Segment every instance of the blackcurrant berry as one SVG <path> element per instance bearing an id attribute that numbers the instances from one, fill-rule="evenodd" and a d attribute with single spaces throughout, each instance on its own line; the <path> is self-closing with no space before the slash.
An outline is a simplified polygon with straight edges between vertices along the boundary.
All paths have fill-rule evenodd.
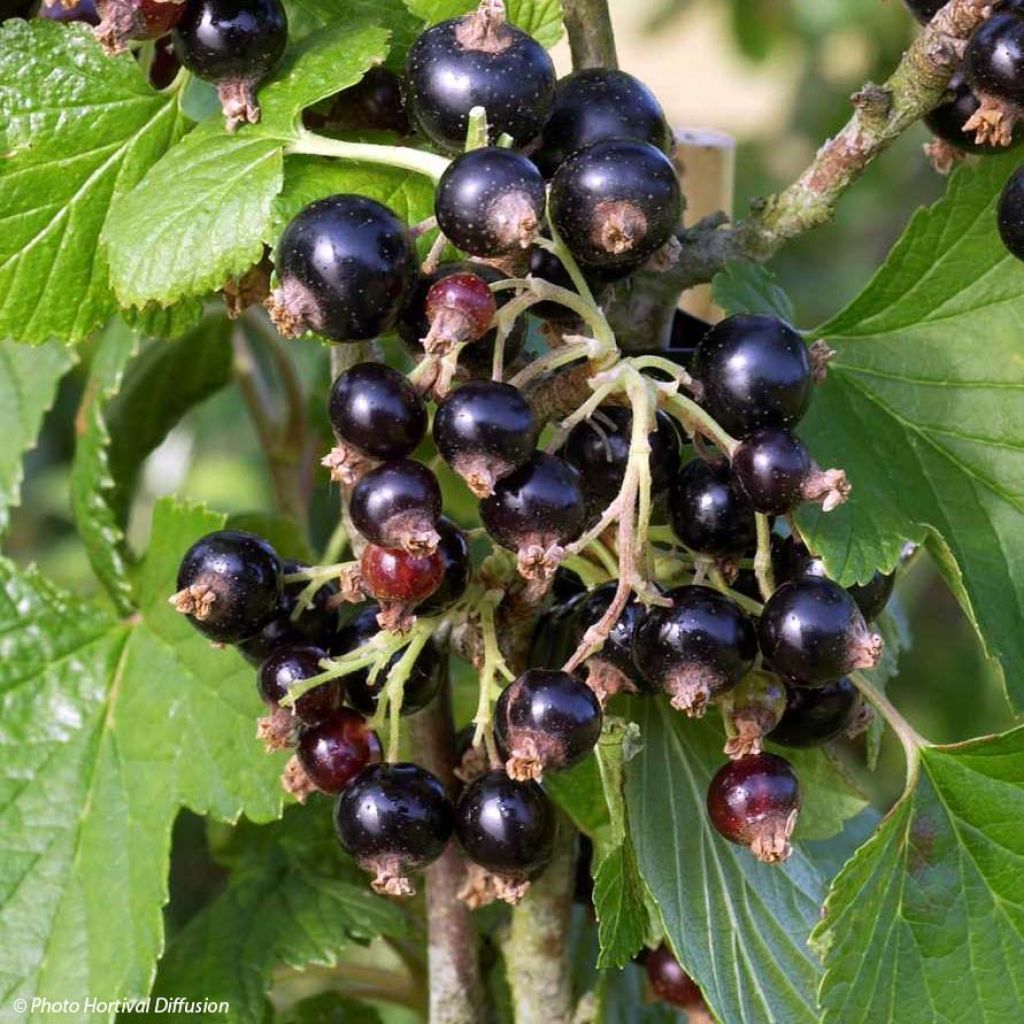
<path id="1" fill-rule="evenodd" d="M 177 580 L 178 591 L 171 600 L 177 610 L 189 616 L 191 623 L 204 635 L 217 642 L 234 643 L 253 636 L 276 610 L 283 586 L 283 567 L 277 554 L 267 542 L 251 534 L 237 531 L 219 531 L 202 537 L 186 553 L 180 565 Z"/>
<path id="2" fill-rule="evenodd" d="M 407 61 L 410 108 L 418 126 L 437 147 L 455 153 L 465 146 L 469 112 L 478 105 L 487 111 L 490 142 L 494 143 L 503 132 L 511 136 L 516 144 L 523 145 L 538 135 L 549 114 L 554 94 L 555 70 L 547 51 L 525 32 L 505 22 L 503 6 L 486 3 L 474 14 L 442 22 L 427 29 L 410 48 Z"/>
<path id="3" fill-rule="evenodd" d="M 707 796 L 708 813 L 717 832 L 732 842 L 750 847 L 756 858 L 767 863 L 778 863 L 788 858 L 792 852 L 790 841 L 801 802 L 798 780 L 788 762 L 777 755 L 762 753 L 727 762 L 712 779 Z"/>
<path id="4" fill-rule="evenodd" d="M 727 462 L 710 463 L 698 458 L 686 465 L 673 482 L 669 495 L 669 517 L 674 532 L 688 548 L 701 554 L 716 557 L 741 555 L 755 544 L 755 527 L 753 509 L 737 491 Z"/>
<path id="5" fill-rule="evenodd" d="M 965 132 L 964 127 L 982 104 L 962 73 L 956 73 L 949 84 L 948 90 L 950 97 L 931 111 L 924 119 L 924 123 L 933 134 L 956 148 L 965 152 L 982 154 L 1003 151 L 1006 147 L 989 142 L 978 144 L 973 132 Z M 1011 146 L 1018 146 L 1024 139 L 1024 133 L 1017 131 L 1013 135 Z"/>
<path id="6" fill-rule="evenodd" d="M 93 35 L 105 49 L 114 54 L 123 53 L 130 41 L 155 39 L 168 33 L 182 20 L 187 17 L 186 4 L 181 0 L 166 2 L 159 0 L 97 0 L 95 5 L 99 20 Z"/>
<path id="7" fill-rule="evenodd" d="M 679 184 L 673 164 L 661 151 L 647 143 L 628 140 L 611 140 L 592 145 L 572 156 L 560 166 L 552 182 L 550 194 L 550 212 L 559 234 L 577 259 L 584 264 L 602 267 L 638 266 L 668 242 L 680 224 L 682 205 Z"/>
<path id="8" fill-rule="evenodd" d="M 786 708 L 779 722 L 768 736 L 771 741 L 783 746 L 799 748 L 819 746 L 841 735 L 850 725 L 857 714 L 860 704 L 858 691 L 848 678 L 844 678 L 817 688 L 786 686 Z"/>
<path id="9" fill-rule="evenodd" d="M 794 508 L 804 500 L 807 482 L 813 471 L 813 464 L 807 449 L 797 437 L 785 428 L 765 428 L 754 433 L 740 443 L 733 454 L 731 462 L 732 475 L 739 492 L 756 511 L 766 514 L 782 515 Z"/>
<path id="10" fill-rule="evenodd" d="M 736 315 L 723 320 L 708 331 L 698 346 L 694 372 L 703 385 L 703 404 L 719 424 L 730 434 L 743 439 L 761 428 L 794 426 L 802 418 L 810 403 L 813 385 L 807 347 L 800 335 L 779 318 L 761 315 Z"/>
<path id="11" fill-rule="evenodd" d="M 78 0 L 67 6 L 60 0 L 56 0 L 51 5 L 43 1 L 40 5 L 36 16 L 41 18 L 65 23 L 80 22 L 95 26 L 99 23 L 100 17 L 97 11 L 95 0 Z M 25 3 L 24 15 L 27 16 L 32 3 Z"/>
<path id="12" fill-rule="evenodd" d="M 470 546 L 466 535 L 456 524 L 443 515 L 436 526 L 439 537 L 437 552 L 443 562 L 443 577 L 440 585 L 429 597 L 418 605 L 417 613 L 424 616 L 437 615 L 447 610 L 461 598 L 467 587 L 472 570 Z"/>
<path id="13" fill-rule="evenodd" d="M 684 970 L 666 945 L 662 945 L 658 949 L 647 952 L 643 962 L 653 994 L 661 1001 L 683 1009 L 697 1009 L 705 1005 L 700 989 Z"/>
<path id="14" fill-rule="evenodd" d="M 557 456 L 538 451 L 521 467 L 497 482 L 493 493 L 480 502 L 480 515 L 488 534 L 500 545 L 519 554 L 520 569 L 531 572 L 530 565 L 537 565 L 542 573 L 546 571 L 550 550 L 570 543 L 582 534 L 586 517 L 585 501 L 578 472 Z"/>
<path id="15" fill-rule="evenodd" d="M 558 771 L 578 763 L 592 750 L 600 735 L 603 717 L 600 705 L 592 690 L 578 677 L 562 671 L 531 669 L 521 675 L 502 692 L 495 707 L 495 736 L 500 746 L 508 754 L 506 768 L 510 778 L 539 780 L 545 771 Z"/>
<path id="16" fill-rule="evenodd" d="M 303 209 L 287 226 L 278 245 L 276 267 L 281 284 L 267 303 L 278 329 L 289 338 L 311 330 L 339 342 L 372 339 L 392 328 L 410 295 L 418 271 L 414 243 L 406 225 L 389 208 L 371 199 L 356 195 L 337 195 L 316 201 Z"/>
<path id="17" fill-rule="evenodd" d="M 964 72 L 969 83 L 976 93 L 1016 105 L 1024 103 L 1024 18 L 1014 12 L 995 13 L 979 25 L 969 39 L 964 54 Z"/>
<path id="18" fill-rule="evenodd" d="M 540 430 L 531 406 L 519 391 L 509 384 L 492 381 L 470 381 L 448 396 L 438 407 L 433 424 L 433 437 L 439 452 L 452 469 L 462 477 L 475 495 L 482 498 L 491 494 L 497 481 L 522 465 L 533 455 Z"/>
<path id="19" fill-rule="evenodd" d="M 263 702 L 272 709 L 278 709 L 281 701 L 295 684 L 317 676 L 323 672 L 320 663 L 328 654 L 322 649 L 311 645 L 295 644 L 278 648 L 260 666 L 257 678 L 258 691 Z M 303 723 L 312 725 L 322 721 L 340 706 L 342 693 L 341 680 L 330 680 L 301 695 L 293 705 L 294 713 Z"/>
<path id="20" fill-rule="evenodd" d="M 173 34 L 175 50 L 182 64 L 200 78 L 216 84 L 229 129 L 259 120 L 260 113 L 255 93 L 256 86 L 268 75 L 283 55 L 287 43 L 288 25 L 285 10 L 279 0 L 189 0 Z"/>
<path id="21" fill-rule="evenodd" d="M 853 584 L 847 588 L 868 623 L 873 622 L 884 610 L 892 594 L 895 584 L 895 574 L 884 574 L 877 570 L 865 584 Z"/>
<path id="22" fill-rule="evenodd" d="M 1002 192 L 999 202 L 997 214 L 998 229 L 1003 243 L 1009 253 L 1019 260 L 1024 260 L 1024 172 L 1018 168 L 1009 178 Z"/>
<path id="23" fill-rule="evenodd" d="M 335 95 L 326 114 L 321 115 L 316 123 L 307 125 L 316 128 L 327 126 L 333 131 L 346 132 L 357 131 L 391 131 L 403 136 L 410 134 L 410 126 L 404 103 L 402 78 L 384 67 L 376 66 L 369 69 L 359 83 L 344 90 Z"/>
<path id="24" fill-rule="evenodd" d="M 486 335 L 497 310 L 497 302 L 486 281 L 478 273 L 456 273 L 442 278 L 431 285 L 426 295 L 425 312 L 430 328 L 422 343 L 428 351 L 445 353 L 455 344 L 465 344 L 478 341 Z"/>
<path id="25" fill-rule="evenodd" d="M 382 547 L 401 548 L 412 554 L 429 554 L 435 550 L 439 539 L 436 528 L 442 512 L 442 493 L 436 477 L 428 467 L 412 460 L 404 459 L 386 463 L 364 475 L 355 486 L 350 497 L 350 511 L 353 524 L 371 542 Z"/>
<path id="26" fill-rule="evenodd" d="M 623 71 L 606 68 L 589 68 L 573 72 L 557 82 L 551 114 L 542 132 L 542 145 L 536 156 L 536 161 L 546 176 L 550 178 L 569 156 L 594 143 L 615 139 L 631 139 L 649 143 L 667 154 L 672 147 L 672 136 L 660 104 L 651 91 L 639 80 Z"/>
<path id="27" fill-rule="evenodd" d="M 375 874 L 372 885 L 375 891 L 390 895 L 410 895 L 414 891 L 406 875 L 430 864 L 441 855 L 453 831 L 453 810 L 441 782 L 429 772 L 412 763 L 372 765 L 364 769 L 342 792 L 335 809 L 335 827 L 341 845 L 363 869 Z"/>
<path id="28" fill-rule="evenodd" d="M 340 374 L 334 382 L 330 394 L 328 408 L 331 425 L 338 440 L 354 448 L 367 457 L 386 461 L 408 457 L 422 440 L 427 429 L 427 413 L 425 403 L 403 374 L 382 363 L 363 362 Z"/>
<path id="29" fill-rule="evenodd" d="M 718 591 L 702 586 L 684 586 L 668 592 L 673 607 L 652 607 L 634 629 L 633 657 L 636 667 L 651 685 L 670 695 L 672 705 L 694 717 L 703 715 L 710 700 L 737 684 L 753 666 L 757 651 L 756 633 L 752 622 L 734 602 Z"/>
<path id="30" fill-rule="evenodd" d="M 300 731 L 297 744 L 296 755 L 308 779 L 321 791 L 333 794 L 341 793 L 366 767 L 381 760 L 381 745 L 376 733 L 369 729 L 365 718 L 357 712 L 346 708 L 339 708 L 331 715 L 317 724 L 303 727 Z"/>
<path id="31" fill-rule="evenodd" d="M 881 655 L 882 638 L 870 633 L 863 617 L 853 598 L 839 585 L 825 578 L 808 576 L 781 585 L 766 603 L 759 623 L 759 638 L 762 653 L 776 671 L 795 684 L 814 686 L 833 682 L 855 669 L 874 667 Z"/>
<path id="32" fill-rule="evenodd" d="M 181 70 L 181 64 L 174 51 L 171 39 L 167 36 L 155 41 L 152 60 L 149 67 L 148 78 L 154 89 L 161 90 L 167 89 L 174 81 Z M 136 57 L 142 56 L 140 51 Z"/>
<path id="33" fill-rule="evenodd" d="M 444 561 L 441 555 L 436 551 L 428 555 L 413 555 L 401 549 L 393 549 L 368 544 L 359 562 L 363 581 L 370 595 L 380 602 L 398 604 L 415 607 L 438 590 L 444 578 Z"/>
<path id="34" fill-rule="evenodd" d="M 527 157 L 508 149 L 493 147 L 485 147 L 470 151 L 456 158 L 447 168 L 439 181 L 435 203 L 435 213 L 440 229 L 457 248 L 477 256 L 496 257 L 528 248 L 537 236 L 545 215 L 546 191 L 543 177 Z"/>
<path id="35" fill-rule="evenodd" d="M 578 633 L 575 621 L 575 611 L 587 592 L 576 576 L 560 567 L 555 573 L 551 589 L 552 601 L 548 614 L 538 618 L 530 640 L 527 662 L 531 667 L 555 669 L 563 665 L 578 645 Z"/>
<path id="36" fill-rule="evenodd" d="M 550 800 L 536 782 L 511 780 L 504 771 L 491 771 L 473 780 L 461 794 L 455 810 L 455 833 L 468 858 L 505 881 L 524 882 L 537 876 L 551 860 L 556 830 L 556 815 Z"/>
<path id="37" fill-rule="evenodd" d="M 411 715 L 425 708 L 438 693 L 441 681 L 439 652 L 435 644 L 428 642 L 416 659 L 404 686 L 401 715 Z M 387 682 L 388 675 L 401 659 L 405 651 L 398 651 L 380 672 L 372 683 L 369 668 L 344 676 L 344 683 L 349 702 L 363 714 L 372 715 L 376 710 L 380 694 Z M 331 647 L 331 655 L 339 657 L 354 650 L 370 641 L 379 631 L 377 606 L 371 604 L 361 610 L 339 630 Z"/>
<path id="38" fill-rule="evenodd" d="M 293 615 L 297 602 L 308 584 L 304 581 L 285 584 L 276 608 L 257 633 L 237 644 L 238 651 L 252 664 L 259 665 L 278 648 L 296 644 L 310 644 L 323 648 L 338 628 L 338 613 L 330 606 L 337 590 L 333 584 L 326 584 L 316 591 L 310 604 L 294 619 Z M 283 565 L 284 575 L 296 573 L 309 567 L 287 559 Z"/>

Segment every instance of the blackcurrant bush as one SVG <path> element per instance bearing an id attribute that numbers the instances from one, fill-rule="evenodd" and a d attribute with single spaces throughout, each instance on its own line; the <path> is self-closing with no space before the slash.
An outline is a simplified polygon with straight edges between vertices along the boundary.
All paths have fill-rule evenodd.
<path id="1" fill-rule="evenodd" d="M 283 54 L 287 43 L 288 25 L 285 9 L 279 0 L 189 0 L 184 5 L 184 12 L 173 33 L 174 48 L 181 63 L 198 77 L 216 84 L 229 129 L 259 120 L 260 113 L 255 94 L 256 87 L 273 69 Z"/>
<path id="2" fill-rule="evenodd" d="M 366 767 L 381 760 L 381 745 L 376 733 L 369 729 L 365 718 L 357 712 L 347 708 L 340 708 L 328 717 L 314 725 L 305 726 L 300 730 L 296 750 L 299 762 L 309 780 L 321 791 L 333 794 L 341 793 Z"/>
<path id="3" fill-rule="evenodd" d="M 381 603 L 391 603 L 415 607 L 438 590 L 444 578 L 444 560 L 437 551 L 427 555 L 413 555 L 401 549 L 384 548 L 371 543 L 367 545 L 360 560 L 360 568 L 363 581 L 370 595 Z"/>
<path id="4" fill-rule="evenodd" d="M 413 763 L 371 765 L 363 770 L 342 792 L 336 805 L 334 819 L 339 842 L 364 870 L 374 873 L 372 884 L 375 891 L 390 895 L 410 895 L 414 891 L 406 875 L 430 864 L 441 855 L 452 833 L 454 813 L 442 783 L 428 771 Z"/>
<path id="5" fill-rule="evenodd" d="M 364 475 L 355 486 L 350 497 L 350 511 L 353 524 L 371 543 L 388 548 L 401 548 L 412 554 L 429 554 L 435 550 L 439 539 L 436 528 L 442 512 L 442 493 L 436 477 L 428 467 L 416 461 L 404 459 L 385 463 Z"/>
<path id="6" fill-rule="evenodd" d="M 425 312 L 430 329 L 422 344 L 428 351 L 446 353 L 454 344 L 475 342 L 486 336 L 497 310 L 497 302 L 486 281 L 478 273 L 456 273 L 442 278 L 431 285 L 426 295 Z"/>
<path id="7" fill-rule="evenodd" d="M 633 658 L 638 670 L 651 685 L 670 695 L 672 705 L 694 717 L 702 716 L 710 700 L 738 683 L 753 666 L 757 651 L 756 633 L 752 622 L 734 602 L 720 592 L 704 586 L 684 586 L 668 592 L 673 607 L 652 607 L 634 629 Z"/>
<path id="8" fill-rule="evenodd" d="M 540 572 L 546 572 L 550 549 L 567 545 L 582 534 L 586 517 L 585 501 L 578 472 L 557 456 L 538 451 L 521 467 L 497 482 L 493 493 L 480 502 L 480 515 L 488 534 L 501 546 L 518 553 L 521 571 L 532 572 L 531 566 L 536 565 Z"/>
<path id="9" fill-rule="evenodd" d="M 248 533 L 226 530 L 209 534 L 197 541 L 186 553 L 179 568 L 177 579 L 178 591 L 171 600 L 177 610 L 189 616 L 191 623 L 203 634 L 216 642 L 234 643 L 255 635 L 276 609 L 283 588 L 283 567 L 277 554 L 265 540 Z"/>
<path id="10" fill-rule="evenodd" d="M 433 424 L 433 437 L 439 452 L 452 469 L 462 477 L 475 495 L 482 498 L 491 494 L 497 481 L 522 465 L 533 455 L 540 430 L 531 406 L 520 392 L 510 384 L 483 380 L 468 382 L 449 395 L 438 407 Z"/>
<path id="11" fill-rule="evenodd" d="M 764 427 L 790 427 L 799 422 L 809 406 L 813 387 L 808 349 L 800 335 L 779 318 L 761 315 L 735 315 L 713 326 L 704 336 L 697 349 L 694 370 L 703 387 L 703 404 L 719 424 L 730 434 L 743 439 Z"/>
<path id="12" fill-rule="evenodd" d="M 1024 18 L 1015 12 L 1007 11 L 994 14 L 979 25 L 969 39 L 964 54 L 964 72 L 969 83 L 976 93 L 1016 105 L 1024 103 Z"/>
<path id="13" fill-rule="evenodd" d="M 778 863 L 788 858 L 792 851 L 790 841 L 801 802 L 800 788 L 795 774 L 786 759 L 769 753 L 760 753 L 729 762 L 721 768 L 711 781 L 707 797 L 707 807 L 712 824 L 721 835 L 732 842 L 750 847 L 756 858 L 767 863 Z"/>
<path id="14" fill-rule="evenodd" d="M 673 482 L 669 494 L 669 517 L 674 532 L 687 547 L 698 553 L 714 557 L 742 555 L 756 543 L 753 509 L 737 491 L 727 462 L 711 463 L 698 458 L 687 464 Z"/>
<path id="15" fill-rule="evenodd" d="M 673 164 L 661 151 L 647 143 L 628 140 L 611 140 L 594 144 L 576 153 L 560 166 L 552 182 L 550 194 L 550 213 L 559 234 L 577 259 L 583 264 L 601 267 L 638 266 L 668 242 L 680 224 L 682 205 L 679 184 Z"/>
<path id="16" fill-rule="evenodd" d="M 884 574 L 877 570 L 865 584 L 853 584 L 847 588 L 868 623 L 873 622 L 884 610 L 892 594 L 895 584 L 895 574 Z"/>
<path id="17" fill-rule="evenodd" d="M 295 684 L 317 676 L 323 672 L 320 662 L 328 656 L 324 649 L 304 644 L 295 644 L 278 648 L 260 666 L 257 678 L 258 691 L 263 702 L 272 709 L 278 709 L 281 701 Z M 303 723 L 312 725 L 322 721 L 341 705 L 342 689 L 340 680 L 330 680 L 301 695 L 293 704 L 294 713 Z"/>
<path id="18" fill-rule="evenodd" d="M 815 686 L 833 682 L 853 670 L 873 667 L 881 656 L 882 638 L 869 632 L 863 616 L 853 598 L 839 585 L 825 578 L 807 576 L 781 585 L 766 603 L 760 619 L 759 634 L 761 652 L 774 669 L 794 684 Z"/>
<path id="19" fill-rule="evenodd" d="M 989 142 L 978 144 L 973 132 L 965 132 L 964 127 L 982 104 L 962 73 L 956 73 L 949 84 L 948 90 L 950 97 L 933 109 L 924 119 L 924 123 L 934 135 L 960 150 L 971 153 L 991 153 L 1001 151 L 1006 147 Z M 1017 147 L 1024 139 L 1024 133 L 1017 131 L 1013 135 L 1011 144 Z"/>
<path id="20" fill-rule="evenodd" d="M 731 464 L 733 478 L 738 490 L 755 510 L 762 513 L 780 515 L 790 511 L 804 500 L 807 482 L 813 471 L 813 462 L 804 444 L 786 428 L 766 428 L 757 431 L 741 442 L 733 454 Z"/>
<path id="21" fill-rule="evenodd" d="M 662 945 L 658 949 L 647 952 L 643 962 L 654 997 L 666 1003 L 684 1009 L 698 1009 L 705 1005 L 700 989 L 684 970 L 666 945 Z"/>
<path id="22" fill-rule="evenodd" d="M 470 111 L 475 107 L 486 108 L 490 141 L 494 143 L 503 132 L 511 136 L 516 144 L 523 145 L 538 135 L 549 114 L 554 94 L 555 74 L 553 63 L 544 48 L 523 31 L 505 22 L 503 6 L 487 3 L 475 13 L 439 23 L 424 31 L 409 50 L 406 67 L 411 111 L 418 126 L 435 145 L 452 153 L 462 150 L 465 145 Z"/>
<path id="23" fill-rule="evenodd" d="M 558 771 L 578 763 L 592 750 L 600 735 L 603 717 L 600 705 L 594 693 L 581 679 L 567 672 L 531 668 L 521 675 L 502 692 L 495 707 L 495 735 L 500 747 L 508 754 L 506 768 L 510 778 L 539 780 L 545 771 Z"/>
<path id="24" fill-rule="evenodd" d="M 418 614 L 425 616 L 437 615 L 449 609 L 465 592 L 472 570 L 470 546 L 466 535 L 456 524 L 443 515 L 436 526 L 439 537 L 437 552 L 443 562 L 443 574 L 441 584 L 429 597 L 418 605 Z"/>
<path id="25" fill-rule="evenodd" d="M 334 382 L 330 394 L 328 408 L 331 425 L 339 441 L 351 446 L 367 457 L 384 461 L 404 458 L 410 455 L 425 436 L 427 425 L 427 413 L 425 403 L 403 374 L 382 363 L 363 362 L 340 374 Z"/>
<path id="26" fill-rule="evenodd" d="M 37 17 L 65 23 L 80 22 L 95 26 L 100 20 L 95 0 L 78 0 L 67 6 L 60 0 L 55 0 L 53 4 L 48 4 L 43 0 L 38 9 Z M 30 2 L 25 4 L 24 16 L 28 16 L 29 9 L 34 5 Z"/>
<path id="27" fill-rule="evenodd" d="M 473 780 L 463 791 L 455 808 L 455 833 L 468 858 L 505 881 L 524 882 L 536 877 L 551 860 L 556 830 L 556 815 L 550 800 L 536 782 L 511 780 L 504 771 L 491 771 Z"/>
<path id="28" fill-rule="evenodd" d="M 372 339 L 392 328 L 410 295 L 418 272 L 414 242 L 405 224 L 385 205 L 360 195 L 337 195 L 318 200 L 303 209 L 287 226 L 278 245 L 276 263 L 280 285 L 267 303 L 278 330 L 290 338 L 311 330 L 339 342 Z"/>
<path id="29" fill-rule="evenodd" d="M 632 428 L 632 411 L 626 407 L 607 405 L 601 407 L 588 419 L 576 425 L 570 433 L 561 456 L 580 473 L 586 494 L 591 504 L 603 507 L 618 495 L 627 468 Z M 678 470 L 681 458 L 681 441 L 673 419 L 667 414 L 659 410 L 656 416 L 656 429 L 647 436 L 651 451 L 649 459 L 652 495 L 665 492 Z"/>
<path id="30" fill-rule="evenodd" d="M 767 737 L 779 745 L 798 748 L 819 746 L 839 736 L 851 725 L 860 707 L 860 699 L 856 687 L 845 677 L 838 681 L 815 688 L 787 686 L 785 710 L 779 722 Z"/>
<path id="31" fill-rule="evenodd" d="M 997 214 L 998 229 L 1003 243 L 1009 253 L 1019 260 L 1024 260 L 1024 173 L 1018 168 L 1009 178 L 1002 192 L 999 202 Z"/>
<path id="32" fill-rule="evenodd" d="M 477 256 L 497 257 L 528 248 L 536 238 L 545 216 L 546 192 L 544 180 L 537 168 L 527 157 L 508 149 L 493 147 L 484 147 L 467 152 L 451 162 L 439 181 L 435 203 L 435 213 L 440 229 L 457 248 Z"/>
<path id="33" fill-rule="evenodd" d="M 550 178 L 569 156 L 594 143 L 615 139 L 629 139 L 647 142 L 667 154 L 672 147 L 672 136 L 660 103 L 644 84 L 628 73 L 611 68 L 589 68 L 573 72 L 557 82 L 552 110 L 542 134 L 542 145 L 534 158 L 546 176 Z"/>

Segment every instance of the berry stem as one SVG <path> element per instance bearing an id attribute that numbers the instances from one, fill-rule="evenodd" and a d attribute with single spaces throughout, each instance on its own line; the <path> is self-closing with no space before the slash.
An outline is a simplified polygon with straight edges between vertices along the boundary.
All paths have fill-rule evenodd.
<path id="1" fill-rule="evenodd" d="M 720 569 L 712 565 L 708 570 L 708 578 L 716 589 L 725 594 L 746 611 L 755 616 L 760 616 L 764 605 L 742 593 L 731 588 Z"/>
<path id="2" fill-rule="evenodd" d="M 561 0 L 562 7 L 574 69 L 598 67 L 617 68 L 618 64 L 613 29 L 610 16 L 608 0 Z"/>
<path id="3" fill-rule="evenodd" d="M 577 360 L 593 358 L 595 347 L 590 338 L 582 341 L 570 343 L 548 352 L 530 363 L 508 382 L 514 387 L 521 388 L 529 382 L 550 372 Z"/>
<path id="4" fill-rule="evenodd" d="M 482 106 L 476 106 L 469 111 L 465 151 L 467 152 L 487 146 L 489 134 L 487 114 L 486 109 Z"/>
<path id="5" fill-rule="evenodd" d="M 388 747 L 387 756 L 389 761 L 396 762 L 399 758 L 401 730 L 401 715 L 405 685 L 420 654 L 434 632 L 434 624 L 429 620 L 419 620 L 407 636 L 408 643 L 400 659 L 390 671 L 385 685 L 382 690 L 376 711 L 369 726 L 377 732 L 387 719 L 389 725 Z"/>
<path id="6" fill-rule="evenodd" d="M 906 791 L 911 790 L 916 783 L 919 771 L 921 749 L 933 745 L 930 741 L 920 735 L 887 698 L 863 672 L 856 671 L 849 674 L 851 680 L 863 696 L 886 721 L 897 735 L 903 747 L 906 761 Z"/>
<path id="7" fill-rule="evenodd" d="M 689 388 L 694 382 L 690 374 L 684 369 L 667 358 L 650 355 L 630 358 L 630 362 L 636 369 L 641 370 L 647 368 L 658 369 L 666 373 L 679 382 L 681 386 Z"/>
<path id="8" fill-rule="evenodd" d="M 512 289 L 520 289 L 523 293 L 503 307 L 497 317 L 497 322 L 513 321 L 531 306 L 542 301 L 556 302 L 575 312 L 592 330 L 594 338 L 609 352 L 618 352 L 614 334 L 603 313 L 593 300 L 589 301 L 581 295 L 538 278 L 512 278 L 494 283 L 490 289 L 495 292 Z"/>
<path id="9" fill-rule="evenodd" d="M 297 136 L 285 149 L 286 154 L 318 155 L 367 163 L 401 168 L 425 175 L 437 184 L 450 162 L 447 158 L 426 151 L 404 147 L 352 142 L 321 136 L 305 129 L 300 129 Z"/>
<path id="10" fill-rule="evenodd" d="M 587 281 L 574 257 L 558 233 L 550 216 L 548 221 L 552 238 L 548 239 L 541 237 L 537 239 L 535 244 L 555 255 L 563 265 L 579 295 L 591 307 L 597 308 L 597 304 Z"/>
<path id="11" fill-rule="evenodd" d="M 481 600 L 479 608 L 480 627 L 484 645 L 483 662 L 479 669 L 479 692 L 477 709 L 473 721 L 475 728 L 473 739 L 474 748 L 484 742 L 489 757 L 493 763 L 497 757 L 493 733 L 493 705 L 501 690 L 501 686 L 495 682 L 499 673 L 511 682 L 515 677 L 508 667 L 500 650 L 495 623 L 495 610 L 504 598 L 504 590 L 489 590 Z"/>
<path id="12" fill-rule="evenodd" d="M 760 592 L 766 602 L 775 590 L 775 584 L 771 554 L 771 529 L 769 517 L 761 513 L 755 513 L 755 518 L 757 546 L 754 562 L 754 570 Z"/>
<path id="13" fill-rule="evenodd" d="M 710 415 L 696 403 L 682 395 L 662 392 L 661 402 L 671 414 L 677 418 L 691 437 L 700 434 L 712 441 L 725 454 L 731 458 L 740 442 L 726 433 Z"/>

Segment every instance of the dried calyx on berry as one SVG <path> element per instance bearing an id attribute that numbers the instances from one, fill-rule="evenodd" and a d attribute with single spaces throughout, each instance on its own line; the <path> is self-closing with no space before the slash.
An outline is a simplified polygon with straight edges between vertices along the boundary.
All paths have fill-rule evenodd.
<path id="1" fill-rule="evenodd" d="M 786 693 L 784 685 L 779 679 L 766 673 L 750 673 L 733 689 L 722 695 L 720 703 L 728 737 L 723 752 L 732 759 L 760 753 L 763 739 L 778 725 L 786 706 Z"/>
<path id="2" fill-rule="evenodd" d="M 300 724 L 314 725 L 329 717 L 342 703 L 342 685 L 339 679 L 329 680 L 302 694 L 291 708 L 283 708 L 280 703 L 288 694 L 292 687 L 322 673 L 321 663 L 328 655 L 324 649 L 307 644 L 291 644 L 274 650 L 261 664 L 257 676 L 257 689 L 263 703 L 271 710 L 271 714 L 258 722 L 257 734 L 268 750 L 278 750 L 290 745 L 295 728 Z"/>
<path id="3" fill-rule="evenodd" d="M 400 548 L 414 555 L 429 555 L 436 550 L 439 538 L 436 528 L 441 516 L 443 502 L 440 486 L 434 474 L 427 466 L 408 458 L 385 463 L 361 477 L 350 495 L 350 512 L 353 523 L 362 535 L 374 544 L 388 548 Z"/>
<path id="4" fill-rule="evenodd" d="M 974 132 L 975 142 L 982 145 L 988 143 L 1005 146 L 1012 142 L 1014 127 L 1021 118 L 1024 107 L 1024 16 L 1015 10 L 1001 10 L 981 22 L 970 37 L 964 51 L 963 69 L 967 80 L 980 102 L 980 106 L 964 125 L 964 132 Z"/>
<path id="5" fill-rule="evenodd" d="M 360 559 L 359 568 L 363 589 L 381 605 L 377 620 L 382 629 L 400 633 L 409 631 L 413 623 L 417 607 L 438 590 L 444 579 L 445 562 L 438 550 L 430 554 L 415 555 L 401 549 L 385 548 L 371 543 L 366 546 Z"/>
<path id="6" fill-rule="evenodd" d="M 540 781 L 545 771 L 558 771 L 578 763 L 592 750 L 600 735 L 603 717 L 600 705 L 593 691 L 578 677 L 563 671 L 531 669 L 521 675 L 503 691 L 495 707 L 495 736 L 500 748 L 506 755 L 506 771 L 511 779 Z"/>
<path id="7" fill-rule="evenodd" d="M 287 16 L 280 0 L 189 0 L 173 35 L 175 50 L 182 64 L 200 78 L 216 85 L 228 131 L 234 131 L 242 124 L 259 122 L 260 112 L 255 89 L 278 63 L 286 48 L 288 29 Z"/>
<path id="8" fill-rule="evenodd" d="M 380 762 L 382 751 L 380 741 L 361 714 L 348 708 L 339 708 L 317 724 L 302 727 L 299 732 L 294 761 L 287 764 L 282 780 L 285 790 L 301 801 L 313 790 L 339 795 L 367 766 Z"/>
<path id="9" fill-rule="evenodd" d="M 96 0 L 94 10 L 99 19 L 93 34 L 97 41 L 111 54 L 119 54 L 125 51 L 130 41 L 155 39 L 168 33 L 187 16 L 185 0 Z M 67 16 L 59 18 L 49 12 L 43 16 L 60 20 L 73 20 L 90 21 L 88 9 L 82 10 L 79 4 L 80 10 L 78 17 Z M 62 3 L 58 0 L 54 7 L 62 7 Z"/>

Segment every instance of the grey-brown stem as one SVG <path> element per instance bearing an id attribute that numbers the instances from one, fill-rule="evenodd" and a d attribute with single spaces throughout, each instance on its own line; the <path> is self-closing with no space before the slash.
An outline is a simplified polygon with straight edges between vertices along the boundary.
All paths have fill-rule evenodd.
<path id="1" fill-rule="evenodd" d="M 573 65 L 575 69 L 595 67 L 607 67 L 614 68 L 618 66 L 614 36 L 610 17 L 608 0 L 562 0 L 561 4 L 570 45 Z"/>

